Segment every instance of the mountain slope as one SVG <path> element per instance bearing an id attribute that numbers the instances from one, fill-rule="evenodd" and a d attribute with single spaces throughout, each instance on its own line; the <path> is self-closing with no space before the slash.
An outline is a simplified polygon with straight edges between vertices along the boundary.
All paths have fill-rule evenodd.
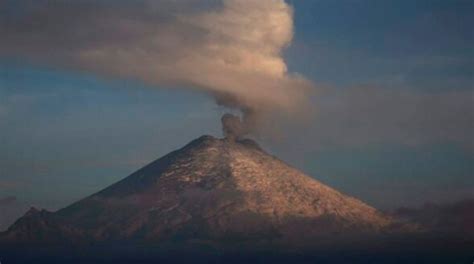
<path id="1" fill-rule="evenodd" d="M 14 224 L 2 237 L 10 240 L 29 241 L 37 239 L 54 241 L 68 239 L 72 240 L 103 241 L 131 241 L 135 240 L 160 242 L 173 240 L 240 241 L 313 239 L 360 232 L 376 233 L 391 225 L 391 219 L 382 215 L 378 211 L 356 199 L 344 195 L 304 174 L 265 152 L 252 140 L 235 141 L 204 136 L 193 141 L 181 149 L 173 152 L 153 162 L 124 179 L 99 192 L 54 213 L 40 212 L 30 212 Z"/>

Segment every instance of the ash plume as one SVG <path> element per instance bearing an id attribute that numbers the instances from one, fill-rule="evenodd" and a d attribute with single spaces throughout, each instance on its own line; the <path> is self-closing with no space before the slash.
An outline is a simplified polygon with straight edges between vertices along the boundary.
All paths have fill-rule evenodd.
<path id="1" fill-rule="evenodd" d="M 254 130 L 257 124 L 252 124 L 251 121 L 253 117 L 249 117 L 241 119 L 241 117 L 233 114 L 226 113 L 221 117 L 222 127 L 224 137 L 230 140 L 236 140 L 243 139 L 246 135 L 251 134 Z"/>
<path id="2" fill-rule="evenodd" d="M 242 111 L 244 125 L 254 124 L 258 116 L 250 113 L 280 113 L 297 114 L 305 103 L 306 93 L 312 85 L 308 80 L 296 74 L 289 73 L 282 55 L 282 50 L 290 44 L 293 34 L 293 10 L 284 0 L 228 0 L 203 2 L 185 1 L 156 1 L 146 0 L 109 2 L 104 0 L 95 1 L 39 0 L 34 1 L 18 0 L 13 3 L 0 5 L 0 57 L 13 57 L 27 60 L 32 62 L 88 72 L 107 77 L 130 78 L 161 87 L 182 87 L 201 90 L 213 96 L 220 105 Z M 243 131 L 252 131 L 252 126 Z"/>
<path id="3" fill-rule="evenodd" d="M 241 137 L 245 134 L 245 128 L 242 123 L 240 117 L 227 113 L 223 115 L 221 119 L 223 132 L 225 137 L 232 140 L 237 139 Z"/>

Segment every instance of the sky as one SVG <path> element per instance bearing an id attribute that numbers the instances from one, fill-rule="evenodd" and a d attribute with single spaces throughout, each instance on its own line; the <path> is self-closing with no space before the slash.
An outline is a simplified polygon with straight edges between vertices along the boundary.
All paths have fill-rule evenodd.
<path id="1" fill-rule="evenodd" d="M 474 197 L 474 41 L 471 26 L 474 22 L 474 2 L 466 0 L 441 1 L 433 0 L 300 1 L 286 1 L 293 9 L 293 35 L 277 38 L 269 52 L 266 46 L 256 46 L 261 40 L 236 39 L 238 44 L 225 42 L 216 57 L 226 53 L 235 46 L 251 58 L 264 52 L 262 71 L 276 76 L 267 79 L 245 74 L 257 83 L 283 79 L 282 93 L 270 101 L 257 92 L 257 101 L 241 100 L 241 91 L 231 81 L 232 73 L 221 84 L 239 98 L 237 108 L 243 109 L 258 104 L 285 105 L 289 86 L 306 86 L 303 96 L 311 108 L 310 113 L 302 119 L 268 117 L 271 133 L 263 133 L 256 138 L 266 150 L 324 183 L 381 209 L 391 209 L 403 206 L 417 206 L 427 202 L 441 203 Z M 43 63 L 56 60 L 54 56 L 35 60 L 24 54 L 12 52 L 0 45 L 0 91 L 0 197 L 15 197 L 24 204 L 55 210 L 102 189 L 128 175 L 148 163 L 204 134 L 221 137 L 220 116 L 229 111 L 229 104 L 216 104 L 221 95 L 198 75 L 178 83 L 163 81 L 159 72 L 156 78 L 130 78 L 144 75 L 123 76 L 109 66 L 115 62 L 108 57 L 98 61 L 98 71 L 87 71 L 97 61 L 87 61 L 78 67 L 76 61 L 63 60 L 58 63 Z M 6 1 L 0 9 L 10 23 L 17 14 L 14 1 Z M 195 60 L 208 66 L 206 71 L 219 76 L 221 70 L 213 66 L 214 61 Z M 221 29 L 208 28 L 207 16 L 198 20 L 206 30 L 219 33 Z M 216 8 L 207 3 L 193 5 L 193 11 Z M 233 28 L 232 34 L 247 34 L 248 25 L 242 28 Z M 158 62 L 176 69 L 172 57 Z M 55 45 L 48 39 L 40 44 L 41 39 L 28 45 Z M 197 83 L 202 89 L 175 89 Z M 138 66 L 132 63 L 124 66 L 126 70 L 134 71 Z M 202 49 L 183 47 L 199 54 Z M 65 43 L 67 52 L 76 46 Z M 103 65 L 107 65 L 107 74 L 101 74 Z M 186 64 L 184 70 L 195 69 Z M 121 43 L 117 49 L 128 46 Z M 71 28 L 73 37 L 76 28 Z"/>

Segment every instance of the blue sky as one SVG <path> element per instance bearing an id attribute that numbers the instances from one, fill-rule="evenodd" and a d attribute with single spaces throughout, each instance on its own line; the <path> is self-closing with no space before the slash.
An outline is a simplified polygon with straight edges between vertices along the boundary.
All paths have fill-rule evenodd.
<path id="1" fill-rule="evenodd" d="M 313 81 L 317 88 L 310 101 L 316 106 L 316 115 L 302 125 L 280 126 L 283 136 L 281 140 L 262 138 L 261 142 L 270 152 L 327 184 L 381 208 L 417 205 L 426 202 L 445 202 L 474 196 L 473 122 L 474 110 L 473 80 L 474 58 L 472 25 L 474 8 L 472 1 L 348 1 L 296 1 L 288 1 L 294 8 L 294 40 L 283 54 L 290 72 L 296 72 Z M 0 62 L 0 197 L 12 195 L 25 202 L 52 209 L 61 207 L 101 189 L 122 178 L 151 161 L 203 134 L 221 136 L 219 118 L 227 109 L 216 106 L 213 100 L 201 92 L 182 89 L 167 89 L 165 85 L 159 87 L 119 78 L 105 78 L 88 73 L 31 63 L 21 58 L 2 55 Z"/>

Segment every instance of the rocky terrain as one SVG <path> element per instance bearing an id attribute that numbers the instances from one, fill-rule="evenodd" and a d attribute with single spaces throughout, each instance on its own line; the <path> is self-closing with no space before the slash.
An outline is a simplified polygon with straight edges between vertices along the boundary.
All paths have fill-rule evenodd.
<path id="1" fill-rule="evenodd" d="M 424 226 L 423 213 L 401 211 L 388 216 L 354 198 L 345 195 L 321 183 L 263 151 L 254 141 L 237 137 L 219 139 L 204 135 L 185 146 L 153 162 L 120 181 L 86 198 L 55 212 L 31 209 L 5 232 L 0 233 L 0 260 L 9 263 L 215 263 L 449 263 L 466 263 L 472 259 L 473 240 L 464 233 L 428 232 L 426 227 L 420 228 L 419 223 Z M 447 213 L 471 208 L 463 204 L 443 211 Z"/>
<path id="2" fill-rule="evenodd" d="M 173 240 L 228 241 L 299 241 L 366 232 L 373 233 L 383 232 L 393 222 L 390 218 L 383 215 L 373 208 L 356 199 L 345 195 L 317 181 L 265 152 L 252 140 L 239 140 L 219 139 L 209 136 L 202 136 L 184 147 L 153 162 L 122 180 L 99 192 L 54 213 L 32 209 L 2 235 L 2 239 L 19 242 L 92 241 L 129 241 L 134 240 L 160 242 Z"/>

